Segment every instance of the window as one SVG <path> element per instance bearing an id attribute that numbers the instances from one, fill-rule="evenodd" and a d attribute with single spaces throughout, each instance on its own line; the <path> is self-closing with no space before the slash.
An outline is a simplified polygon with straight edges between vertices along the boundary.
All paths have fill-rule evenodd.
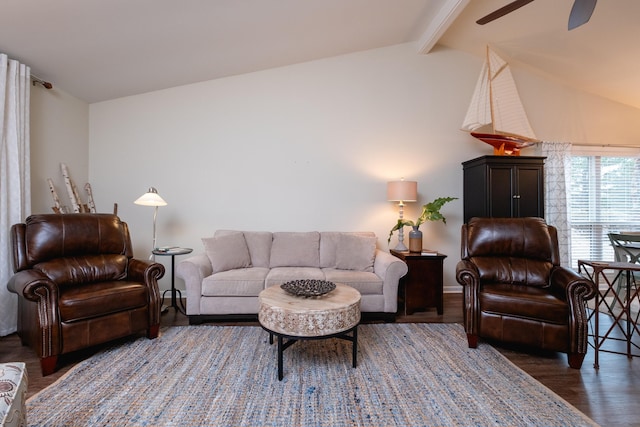
<path id="1" fill-rule="evenodd" d="M 589 152 L 583 147 L 578 147 L 579 151 L 573 150 L 571 165 L 569 220 L 571 228 L 571 265 L 576 268 L 578 259 L 614 261 L 613 251 L 608 236 L 609 232 L 632 231 L 640 231 L 640 158 L 635 150 L 630 151 L 606 149 L 606 152 Z"/>

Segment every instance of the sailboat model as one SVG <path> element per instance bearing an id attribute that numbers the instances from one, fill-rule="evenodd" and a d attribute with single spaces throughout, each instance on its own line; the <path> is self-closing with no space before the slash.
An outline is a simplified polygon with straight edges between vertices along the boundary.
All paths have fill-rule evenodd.
<path id="1" fill-rule="evenodd" d="M 530 125 L 520 99 L 508 64 L 491 49 L 487 47 L 486 59 L 479 78 L 468 110 L 461 129 L 467 131 L 473 136 L 494 147 L 494 154 L 501 155 L 519 155 L 522 148 L 528 147 L 540 142 L 536 137 Z"/>

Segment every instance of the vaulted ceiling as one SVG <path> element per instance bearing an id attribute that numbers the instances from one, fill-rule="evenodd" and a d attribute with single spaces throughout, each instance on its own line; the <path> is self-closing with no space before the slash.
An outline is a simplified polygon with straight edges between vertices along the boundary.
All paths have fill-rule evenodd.
<path id="1" fill-rule="evenodd" d="M 417 41 L 416 54 L 427 54 L 435 43 L 482 56 L 486 44 L 492 44 L 511 61 L 517 61 L 563 82 L 610 99 L 640 108 L 640 56 L 636 45 L 640 37 L 640 2 L 633 0 L 599 1 L 590 22 L 572 31 L 567 31 L 567 21 L 573 0 L 536 0 L 512 13 L 484 26 L 476 25 L 476 20 L 512 0 L 304 0 L 108 0 L 4 0 L 0 5 L 0 51 L 31 66 L 33 74 L 90 103 L 181 85 L 402 43 Z"/>

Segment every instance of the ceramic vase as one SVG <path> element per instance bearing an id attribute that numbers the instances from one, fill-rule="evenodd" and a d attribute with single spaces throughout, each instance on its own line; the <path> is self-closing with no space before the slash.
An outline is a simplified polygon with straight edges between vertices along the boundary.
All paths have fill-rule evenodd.
<path id="1" fill-rule="evenodd" d="M 422 241 L 423 235 L 417 226 L 413 226 L 411 231 L 409 233 L 409 251 L 413 253 L 420 253 L 422 250 Z"/>

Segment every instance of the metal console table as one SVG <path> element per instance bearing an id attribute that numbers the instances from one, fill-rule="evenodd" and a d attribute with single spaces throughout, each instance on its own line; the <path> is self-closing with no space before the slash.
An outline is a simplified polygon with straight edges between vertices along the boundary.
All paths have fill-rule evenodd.
<path id="1" fill-rule="evenodd" d="M 623 262 L 591 261 L 578 260 L 578 271 L 587 275 L 595 284 L 598 290 L 595 297 L 595 306 L 589 316 L 589 322 L 593 319 L 594 329 L 594 367 L 599 369 L 599 351 L 620 354 L 626 354 L 628 358 L 635 357 L 640 357 L 640 353 L 631 350 L 640 350 L 640 346 L 632 342 L 633 333 L 640 333 L 640 326 L 638 320 L 640 313 L 632 314 L 631 305 L 634 300 L 640 301 L 640 290 L 637 286 L 633 277 L 633 272 L 640 272 L 640 265 Z M 626 352 L 602 348 L 606 339 L 626 342 Z M 599 318 L 601 312 L 611 316 L 611 325 L 604 334 L 600 335 L 600 323 Z M 614 285 L 623 273 L 626 273 L 626 295 L 621 296 L 617 293 Z M 613 336 L 616 329 L 620 332 L 623 338 Z M 617 303 L 621 307 L 617 310 L 612 309 Z M 613 278 L 607 277 L 607 270 Z M 613 298 L 610 304 L 607 298 Z M 601 281 L 604 286 L 600 289 Z"/>

